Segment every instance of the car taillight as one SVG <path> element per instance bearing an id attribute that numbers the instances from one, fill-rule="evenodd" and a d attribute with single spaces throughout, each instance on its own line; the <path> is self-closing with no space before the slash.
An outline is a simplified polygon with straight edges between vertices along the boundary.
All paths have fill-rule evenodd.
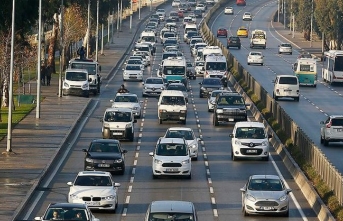
<path id="1" fill-rule="evenodd" d="M 326 128 L 331 128 L 332 124 L 331 120 L 330 122 L 326 124 Z"/>

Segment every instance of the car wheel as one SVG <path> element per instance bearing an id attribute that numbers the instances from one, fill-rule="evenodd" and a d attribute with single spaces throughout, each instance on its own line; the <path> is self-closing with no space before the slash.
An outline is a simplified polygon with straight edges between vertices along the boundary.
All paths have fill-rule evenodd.
<path id="1" fill-rule="evenodd" d="M 192 178 L 192 174 L 191 173 L 185 177 L 188 179 L 191 179 Z"/>
<path id="2" fill-rule="evenodd" d="M 202 94 L 199 94 L 199 98 L 203 98 Z"/>
<path id="3" fill-rule="evenodd" d="M 160 120 L 159 118 L 159 124 L 162 124 L 163 123 L 161 118 Z"/>
<path id="4" fill-rule="evenodd" d="M 125 173 L 125 165 L 122 170 L 122 171 L 119 172 L 120 175 L 124 175 Z"/>
<path id="5" fill-rule="evenodd" d="M 192 159 L 192 160 L 197 161 L 198 161 L 198 156 L 197 156 L 193 158 Z"/>
<path id="6" fill-rule="evenodd" d="M 232 151 L 231 159 L 232 157 L 232 161 L 237 161 L 238 159 L 233 153 Z"/>
<path id="7" fill-rule="evenodd" d="M 247 63 L 247 65 L 250 65 L 250 63 Z"/>
<path id="8" fill-rule="evenodd" d="M 295 97 L 294 100 L 297 102 L 299 102 L 299 97 Z"/>
<path id="9" fill-rule="evenodd" d="M 132 142 L 133 140 L 134 142 L 134 132 L 131 132 L 128 137 L 130 139 L 128 140 Z"/>
<path id="10" fill-rule="evenodd" d="M 213 120 L 213 124 L 214 126 L 218 126 L 219 124 L 216 114 L 214 114 Z"/>
<path id="11" fill-rule="evenodd" d="M 186 119 L 184 120 L 183 120 L 180 122 L 184 125 L 186 125 Z"/>
<path id="12" fill-rule="evenodd" d="M 242 210 L 243 212 L 244 217 L 245 216 L 249 216 L 250 215 L 246 212 L 245 207 L 244 205 Z"/>
<path id="13" fill-rule="evenodd" d="M 238 49 L 241 49 L 241 46 L 239 46 Z"/>
<path id="14" fill-rule="evenodd" d="M 292 55 L 292 52 L 289 54 Z"/>
<path id="15" fill-rule="evenodd" d="M 267 157 L 262 157 L 262 160 L 265 161 L 269 161 L 269 156 L 265 156 Z"/>
<path id="16" fill-rule="evenodd" d="M 320 143 L 323 144 L 324 142 L 324 140 L 322 136 L 320 136 Z"/>
<path id="17" fill-rule="evenodd" d="M 259 65 L 263 66 L 265 64 L 262 63 Z"/>
<path id="18" fill-rule="evenodd" d="M 323 140 L 324 146 L 329 146 L 329 141 L 324 138 L 324 142 Z"/>
<path id="19" fill-rule="evenodd" d="M 153 179 L 157 179 L 158 177 L 157 176 L 153 174 L 152 177 L 153 175 Z"/>
<path id="20" fill-rule="evenodd" d="M 289 210 L 286 210 L 288 211 L 284 213 L 283 216 L 284 217 L 289 217 Z"/>

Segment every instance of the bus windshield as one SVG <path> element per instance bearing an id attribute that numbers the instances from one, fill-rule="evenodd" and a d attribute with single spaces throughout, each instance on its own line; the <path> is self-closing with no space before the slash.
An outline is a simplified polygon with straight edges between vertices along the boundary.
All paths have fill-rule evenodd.
<path id="1" fill-rule="evenodd" d="M 184 75 L 185 73 L 186 68 L 182 66 L 166 67 L 165 65 L 163 72 L 164 75 Z"/>

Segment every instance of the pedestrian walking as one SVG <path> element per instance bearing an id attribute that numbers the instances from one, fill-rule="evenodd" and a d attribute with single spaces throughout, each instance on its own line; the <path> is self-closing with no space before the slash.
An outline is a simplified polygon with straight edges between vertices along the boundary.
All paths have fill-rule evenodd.
<path id="1" fill-rule="evenodd" d="M 48 68 L 47 66 L 46 74 L 47 86 L 50 86 L 52 71 L 50 65 Z"/>
<path id="2" fill-rule="evenodd" d="M 40 81 L 41 79 L 41 84 L 44 85 L 45 85 L 46 72 L 46 68 L 45 65 L 42 65 L 41 68 L 40 73 L 41 71 L 40 75 L 41 73 L 41 78 Z"/>

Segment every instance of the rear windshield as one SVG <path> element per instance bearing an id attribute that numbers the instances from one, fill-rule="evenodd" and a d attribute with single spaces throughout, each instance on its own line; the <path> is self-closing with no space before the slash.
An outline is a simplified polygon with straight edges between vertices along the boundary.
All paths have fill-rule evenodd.
<path id="1" fill-rule="evenodd" d="M 334 126 L 343 126 L 343 119 L 341 118 L 335 118 L 337 119 L 332 119 L 332 121 L 331 125 Z"/>
<path id="2" fill-rule="evenodd" d="M 295 77 L 281 77 L 279 80 L 279 84 L 284 84 L 297 85 L 298 83 L 297 78 Z"/>

